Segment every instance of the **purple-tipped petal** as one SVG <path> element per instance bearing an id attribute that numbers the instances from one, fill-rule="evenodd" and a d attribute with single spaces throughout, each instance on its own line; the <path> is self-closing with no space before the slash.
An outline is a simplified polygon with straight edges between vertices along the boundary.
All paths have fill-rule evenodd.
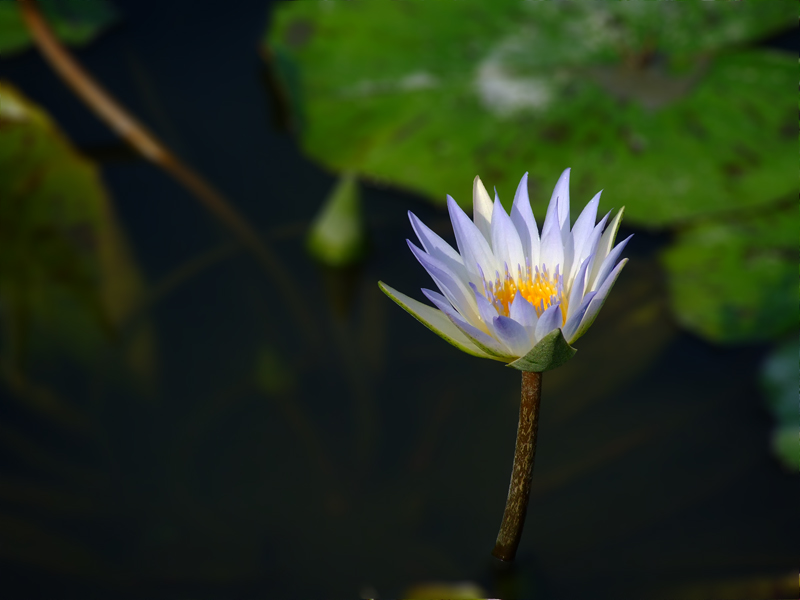
<path id="1" fill-rule="evenodd" d="M 428 254 L 447 265 L 457 277 L 466 281 L 466 271 L 461 256 L 445 241 L 428 227 L 415 215 L 410 211 L 408 211 L 409 220 L 423 248 Z"/>
<path id="2" fill-rule="evenodd" d="M 499 263 L 507 266 L 512 276 L 516 275 L 517 267 L 525 265 L 525 256 L 519 235 L 513 223 L 498 199 L 496 198 L 493 209 L 491 226 L 493 254 Z"/>
<path id="3" fill-rule="evenodd" d="M 458 247 L 467 272 L 471 282 L 482 282 L 480 274 L 481 269 L 486 273 L 492 274 L 500 270 L 487 240 L 477 227 L 467 216 L 450 195 L 448 197 L 448 208 Z"/>
<path id="4" fill-rule="evenodd" d="M 574 310 L 570 309 L 571 314 L 568 318 L 562 329 L 562 332 L 567 343 L 571 343 L 588 308 L 592 300 L 596 296 L 596 292 L 589 292 L 582 300 L 579 306 Z"/>
<path id="5" fill-rule="evenodd" d="M 524 298 L 519 292 L 509 308 L 509 316 L 514 320 L 519 323 L 529 331 L 529 333 L 534 333 L 538 317 L 534 308 L 529 301 Z"/>
<path id="6" fill-rule="evenodd" d="M 599 270 L 601 265 L 612 249 L 624 211 L 624 207 L 622 207 L 606 229 L 601 237 L 597 247 L 595 260 L 589 272 L 589 282 L 596 281 Z"/>
<path id="7" fill-rule="evenodd" d="M 524 327 L 509 317 L 499 316 L 494 319 L 494 326 L 497 336 L 502 343 L 507 346 L 512 353 L 516 356 L 523 356 L 531 349 L 532 345 L 528 334 Z"/>
<path id="8" fill-rule="evenodd" d="M 476 226 L 487 241 L 491 241 L 491 222 L 493 205 L 492 201 L 479 176 L 476 176 L 473 183 L 473 219 Z"/>
<path id="9" fill-rule="evenodd" d="M 446 315 L 457 328 L 461 331 L 481 350 L 493 356 L 504 358 L 513 358 L 506 347 L 497 340 L 479 329 L 468 323 L 457 313 L 453 309 L 445 300 L 442 296 L 428 290 L 422 289 L 423 293 Z"/>
<path id="10" fill-rule="evenodd" d="M 565 279 L 571 273 L 574 256 L 574 251 L 572 237 L 569 228 L 569 220 L 562 226 L 561 231 L 563 254 L 563 258 L 560 264 L 561 272 Z"/>
<path id="11" fill-rule="evenodd" d="M 585 259 L 581 265 L 573 281 L 568 300 L 568 320 L 574 313 L 575 308 L 579 306 L 584 295 L 586 279 L 586 274 L 588 267 L 591 262 L 592 256 Z"/>
<path id="12" fill-rule="evenodd" d="M 581 258 L 583 245 L 588 241 L 596 224 L 597 212 L 602 191 L 600 191 L 590 201 L 583 210 L 576 221 L 572 230 L 573 254 L 574 258 L 573 267 L 573 271 L 577 269 L 581 264 L 585 257 Z"/>
<path id="13" fill-rule="evenodd" d="M 525 256 L 529 260 L 532 265 L 538 264 L 539 260 L 539 234 L 536 221 L 531 208 L 527 187 L 528 175 L 526 172 L 522 178 L 517 188 L 511 211 L 510 217 L 519 235 Z"/>
<path id="14" fill-rule="evenodd" d="M 625 258 L 617 264 L 597 291 L 581 321 L 580 325 L 572 338 L 573 341 L 581 337 L 590 327 L 599 313 L 605 300 L 613 286 L 622 269 L 629 259 Z"/>
<path id="15" fill-rule="evenodd" d="M 592 257 L 587 270 L 587 282 L 593 269 L 593 265 L 598 261 L 597 254 L 597 248 L 610 213 L 609 211 L 594 228 L 587 241 L 583 246 L 581 252 L 581 260 L 585 260 L 588 256 Z"/>
<path id="16" fill-rule="evenodd" d="M 483 324 L 487 330 L 487 333 L 491 333 L 492 324 L 493 320 L 498 314 L 497 308 L 489 302 L 483 294 L 482 294 L 474 283 L 470 283 L 478 309 L 479 315 Z"/>
<path id="17" fill-rule="evenodd" d="M 535 330 L 535 335 L 537 342 L 549 333 L 554 330 L 561 327 L 563 322 L 562 314 L 560 304 L 554 304 L 547 308 L 539 318 Z"/>
<path id="18" fill-rule="evenodd" d="M 429 255 L 407 240 L 408 245 L 415 256 L 432 278 L 443 294 L 452 305 L 464 318 L 473 323 L 478 320 L 478 312 L 473 296 L 465 285 L 449 270 L 445 264 Z"/>
<path id="19" fill-rule="evenodd" d="M 602 284 L 616 263 L 628 242 L 633 236 L 633 233 L 621 242 L 610 252 L 601 265 L 595 279 L 591 283 L 589 290 L 597 290 Z"/>

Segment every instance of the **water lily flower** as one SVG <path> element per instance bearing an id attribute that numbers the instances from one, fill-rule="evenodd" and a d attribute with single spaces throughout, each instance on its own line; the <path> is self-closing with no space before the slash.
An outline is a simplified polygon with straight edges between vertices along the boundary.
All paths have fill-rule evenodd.
<path id="1" fill-rule="evenodd" d="M 528 197 L 526 172 L 518 187 L 509 216 L 496 195 L 493 203 L 478 176 L 473 182 L 473 217 L 472 221 L 449 195 L 448 208 L 455 235 L 458 253 L 409 211 L 409 219 L 422 247 L 408 241 L 411 251 L 430 275 L 440 291 L 421 290 L 436 308 L 423 304 L 380 282 L 381 289 L 414 317 L 451 344 L 472 355 L 502 361 L 522 372 L 520 412 L 512 474 L 505 508 L 493 555 L 502 560 L 513 560 L 520 541 L 528 503 L 536 445 L 542 372 L 560 366 L 577 352 L 571 345 L 590 328 L 627 260 L 617 262 L 630 237 L 613 246 L 624 209 L 607 225 L 610 213 L 596 223 L 600 194 L 594 195 L 570 229 L 569 168 L 563 172 L 554 189 L 540 234 Z"/>
<path id="2" fill-rule="evenodd" d="M 411 315 L 451 344 L 472 355 L 502 361 L 522 371 L 541 372 L 558 366 L 573 356 L 576 350 L 570 346 L 587 331 L 597 316 L 627 260 L 618 260 L 630 237 L 613 246 L 624 208 L 608 223 L 610 212 L 596 223 L 600 192 L 593 197 L 570 228 L 569 169 L 565 169 L 555 186 L 540 234 L 530 203 L 527 187 L 527 172 L 520 180 L 509 216 L 496 194 L 493 202 L 478 176 L 473 183 L 473 219 L 469 218 L 451 196 L 447 199 L 449 214 L 455 234 L 458 252 L 409 211 L 411 224 L 422 247 L 408 241 L 411 251 L 430 275 L 440 291 L 421 290 L 436 308 L 424 304 L 380 282 L 381 289 Z"/>

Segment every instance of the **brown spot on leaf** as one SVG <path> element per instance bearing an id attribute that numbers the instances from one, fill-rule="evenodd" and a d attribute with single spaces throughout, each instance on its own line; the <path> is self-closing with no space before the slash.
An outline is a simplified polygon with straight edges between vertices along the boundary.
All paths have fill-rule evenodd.
<path id="1" fill-rule="evenodd" d="M 408 122 L 403 124 L 397 129 L 392 137 L 393 143 L 398 143 L 406 139 L 424 127 L 428 120 L 427 115 L 419 115 Z"/>
<path id="2" fill-rule="evenodd" d="M 722 170 L 725 175 L 733 179 L 737 179 L 741 177 L 745 171 L 744 167 L 739 163 L 730 161 L 722 164 Z"/>
<path id="3" fill-rule="evenodd" d="M 314 32 L 315 28 L 313 23 L 307 19 L 299 19 L 290 23 L 287 28 L 284 36 L 284 40 L 287 45 L 293 48 L 299 48 L 308 43 Z"/>
<path id="4" fill-rule="evenodd" d="M 698 140 L 705 140 L 708 136 L 708 131 L 697 116 L 695 113 L 688 113 L 684 119 L 684 126 L 687 133 Z"/>
<path id="5" fill-rule="evenodd" d="M 570 136 L 570 127 L 564 123 L 556 123 L 542 129 L 541 133 L 541 137 L 545 140 L 549 142 L 559 143 L 564 141 Z"/>
<path id="6" fill-rule="evenodd" d="M 797 139 L 798 134 L 800 134 L 800 129 L 793 119 L 783 124 L 779 129 L 779 136 L 783 139 Z"/>
<path id="7" fill-rule="evenodd" d="M 738 144 L 733 148 L 739 156 L 745 161 L 747 165 L 755 167 L 759 166 L 761 162 L 760 156 L 754 151 L 750 148 L 747 147 L 742 144 Z"/>

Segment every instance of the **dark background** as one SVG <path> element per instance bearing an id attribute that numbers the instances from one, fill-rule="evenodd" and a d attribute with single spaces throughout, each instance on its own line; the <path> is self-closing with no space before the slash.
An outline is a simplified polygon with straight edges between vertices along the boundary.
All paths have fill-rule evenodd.
<path id="1" fill-rule="evenodd" d="M 303 157 L 291 136 L 276 129 L 258 44 L 269 21 L 269 2 L 238 2 L 114 0 L 123 20 L 74 56 L 177 153 L 222 190 L 271 246 L 302 290 L 321 344 L 306 344 L 267 275 L 190 194 L 157 168 L 136 157 L 66 88 L 34 50 L 0 62 L 0 74 L 47 110 L 81 152 L 102 164 L 102 176 L 140 268 L 153 288 L 168 289 L 147 312 L 157 335 L 158 376 L 152 386 L 124 385 L 109 375 L 119 357 L 99 355 L 88 373 L 63 362 L 36 365 L 37 376 L 93 418 L 89 434 L 61 431 L 0 389 L 0 481 L 2 581 L 6 597 L 295 598 L 398 597 L 422 582 L 473 580 L 490 595 L 545 598 L 774 597 L 798 566 L 797 477 L 782 469 L 768 450 L 772 419 L 763 406 L 755 378 L 767 345 L 717 348 L 682 331 L 671 320 L 656 254 L 669 238 L 638 231 L 625 253 L 631 258 L 603 312 L 570 363 L 545 377 L 534 488 L 518 562 L 504 566 L 489 556 L 505 499 L 516 424 L 519 377 L 499 364 L 462 355 L 415 323 L 376 289 L 378 278 L 407 293 L 430 283 L 406 249 L 408 208 L 446 236 L 447 216 L 420 199 L 386 187 L 362 186 L 372 251 L 362 265 L 341 271 L 317 266 L 304 252 L 304 233 L 336 179 Z M 259 360 L 273 361 L 281 375 L 263 388 L 256 374 Z M 796 31 L 767 42 L 777 48 L 797 49 Z"/>

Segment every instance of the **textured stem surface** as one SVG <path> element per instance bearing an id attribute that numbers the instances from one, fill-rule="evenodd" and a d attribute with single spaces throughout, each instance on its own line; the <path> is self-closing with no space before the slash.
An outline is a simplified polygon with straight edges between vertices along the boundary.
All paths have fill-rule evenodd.
<path id="1" fill-rule="evenodd" d="M 523 372 L 519 420 L 513 468 L 506 505 L 500 529 L 492 555 L 504 561 L 510 561 L 514 559 L 522 534 L 530 491 L 535 452 L 541 389 L 542 374 L 538 372 Z"/>

